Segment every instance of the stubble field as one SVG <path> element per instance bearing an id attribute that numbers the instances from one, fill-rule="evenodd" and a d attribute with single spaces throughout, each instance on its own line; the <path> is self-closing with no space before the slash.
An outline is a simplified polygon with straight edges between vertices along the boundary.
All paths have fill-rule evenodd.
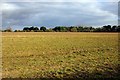
<path id="1" fill-rule="evenodd" d="M 6 33 L 2 33 L 2 63 L 3 67 L 2 72 L 3 78 L 82 78 L 80 79 L 87 78 L 118 78 L 118 63 L 119 65 L 118 56 L 118 33 L 82 33 L 66 32 L 62 33 L 58 32 L 18 32 L 9 32 L 11 33 L 4 32 Z"/>

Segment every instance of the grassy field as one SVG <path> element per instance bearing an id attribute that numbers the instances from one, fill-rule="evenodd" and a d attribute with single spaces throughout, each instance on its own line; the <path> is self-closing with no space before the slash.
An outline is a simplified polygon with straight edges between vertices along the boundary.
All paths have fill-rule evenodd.
<path id="1" fill-rule="evenodd" d="M 118 77 L 118 63 L 119 65 L 118 56 L 118 33 L 77 33 L 63 32 L 65 33 L 53 32 L 19 32 L 16 33 L 12 32 L 9 33 L 5 32 L 7 33 L 2 33 L 2 52 L 3 52 L 2 56 L 3 72 L 2 70 L 3 76 L 3 78 L 82 78 L 109 78 L 113 78 Z"/>

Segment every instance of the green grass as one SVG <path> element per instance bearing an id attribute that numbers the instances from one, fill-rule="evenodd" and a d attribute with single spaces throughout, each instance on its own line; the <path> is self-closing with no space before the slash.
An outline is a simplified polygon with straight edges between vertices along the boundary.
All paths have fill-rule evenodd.
<path id="1" fill-rule="evenodd" d="M 83 78 L 84 76 L 91 77 L 99 78 L 108 77 L 108 78 L 112 77 L 116 77 L 119 62 L 118 59 L 118 34 L 116 33 L 69 33 L 71 32 L 62 33 L 56 32 L 58 33 L 52 32 L 43 32 L 45 33 L 30 32 L 24 33 L 26 32 L 16 33 L 13 32 L 9 33 L 3 33 L 2 38 L 3 42 L 2 43 L 2 52 L 3 52 L 2 56 L 3 58 L 2 62 L 3 66 L 3 78 L 31 78 L 48 78 L 50 77 L 55 78 L 53 77 L 60 78 L 71 78 L 76 77 Z"/>

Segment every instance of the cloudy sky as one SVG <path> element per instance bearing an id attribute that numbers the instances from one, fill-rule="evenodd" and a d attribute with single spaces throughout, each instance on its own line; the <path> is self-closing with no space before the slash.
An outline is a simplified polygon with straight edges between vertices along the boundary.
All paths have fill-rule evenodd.
<path id="1" fill-rule="evenodd" d="M 111 24 L 109 25 L 114 25 L 118 24 L 118 1 L 116 0 L 109 0 L 104 1 L 100 0 L 92 0 L 91 2 L 88 0 L 68 0 L 70 1 L 64 0 L 54 0 L 51 2 L 48 0 L 29 0 L 25 0 L 21 2 L 20 0 L 8 0 L 10 1 L 5 0 L 1 3 L 2 5 L 0 6 L 2 9 L 2 25 L 3 29 L 8 28 L 6 27 L 11 27 L 14 29 L 21 29 L 25 26 L 39 26 L 37 27 L 45 26 L 48 28 L 58 26 L 62 26 L 60 25 L 66 26 L 70 26 L 74 25 L 76 26 L 80 25 L 85 26 L 90 26 L 99 27 L 101 26 Z"/>

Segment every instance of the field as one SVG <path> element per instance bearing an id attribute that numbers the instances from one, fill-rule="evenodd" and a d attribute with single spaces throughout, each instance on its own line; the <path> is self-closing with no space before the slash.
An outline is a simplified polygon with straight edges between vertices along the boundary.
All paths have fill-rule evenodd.
<path id="1" fill-rule="evenodd" d="M 2 72 L 3 78 L 82 78 L 80 79 L 87 78 L 119 78 L 118 73 L 118 63 L 119 65 L 118 56 L 118 33 L 85 33 L 65 32 L 63 33 L 57 32 L 11 32 L 4 32 L 6 33 L 2 33 L 2 53 L 3 51 L 2 58 L 3 69 Z"/>

